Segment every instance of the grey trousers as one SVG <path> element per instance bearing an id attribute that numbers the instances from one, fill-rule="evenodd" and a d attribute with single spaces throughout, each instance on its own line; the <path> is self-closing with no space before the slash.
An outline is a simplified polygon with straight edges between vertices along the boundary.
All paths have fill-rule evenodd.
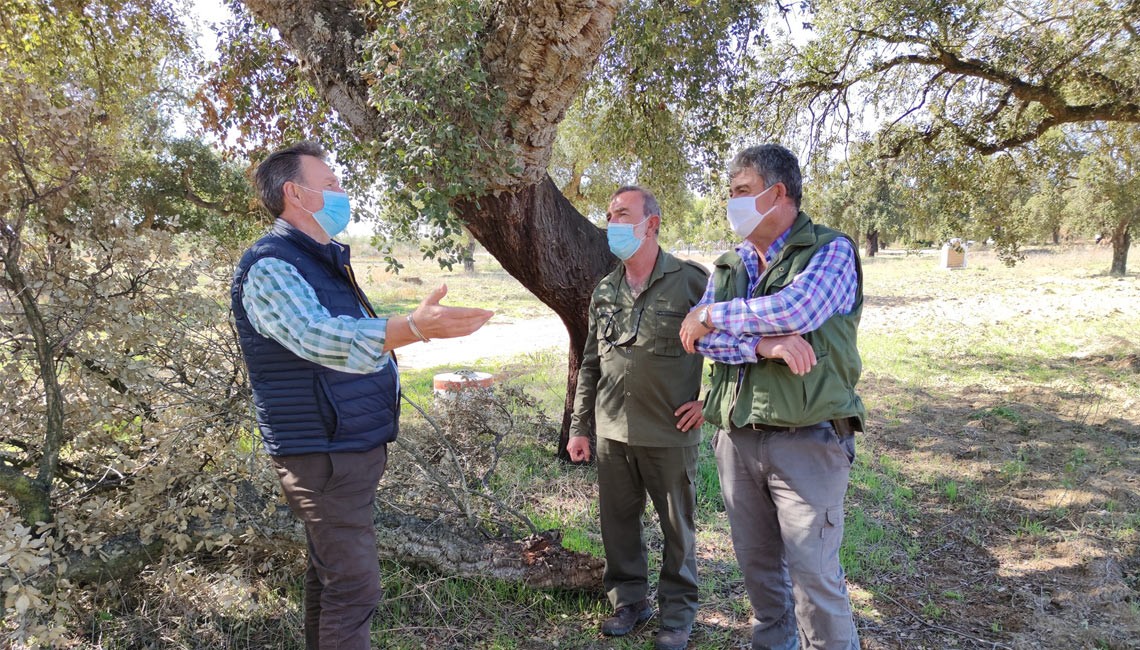
<path id="1" fill-rule="evenodd" d="M 597 455 L 601 528 L 606 560 L 603 578 L 604 588 L 614 608 L 637 604 L 646 598 L 648 593 L 648 557 L 642 522 L 648 493 L 659 516 L 664 542 L 658 589 L 658 600 L 661 625 L 676 628 L 690 626 L 695 618 L 698 605 L 698 588 L 695 549 L 695 480 L 698 445 L 671 448 L 633 446 L 599 437 L 597 441 Z"/>
<path id="2" fill-rule="evenodd" d="M 735 550 L 753 610 L 753 650 L 792 650 L 799 645 L 805 649 L 858 650 L 859 646 L 843 570 L 838 555 L 844 527 L 844 499 L 854 454 L 854 437 L 838 438 L 829 422 L 814 426 L 776 431 L 737 429 L 718 431 L 713 443 Z"/>
<path id="3" fill-rule="evenodd" d="M 304 582 L 304 630 L 307 650 L 370 650 L 370 621 L 381 596 L 380 577 L 373 512 L 376 490 L 387 463 L 386 445 L 369 451 L 327 454 L 321 453 L 272 457 L 286 498 L 292 512 L 304 523 L 308 545 L 308 565 Z"/>

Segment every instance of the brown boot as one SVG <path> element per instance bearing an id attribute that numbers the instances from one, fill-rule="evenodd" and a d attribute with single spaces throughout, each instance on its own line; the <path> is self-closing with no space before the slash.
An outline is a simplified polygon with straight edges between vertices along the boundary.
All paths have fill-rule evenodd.
<path id="1" fill-rule="evenodd" d="M 655 650 L 684 650 L 687 648 L 692 626 L 686 626 L 681 628 L 677 628 L 662 626 L 656 636 L 655 645 Z"/>
<path id="2" fill-rule="evenodd" d="M 601 632 L 606 636 L 622 636 L 627 634 L 637 625 L 649 620 L 653 615 L 653 608 L 647 599 L 637 604 L 620 607 L 615 611 L 614 615 L 604 620 L 601 625 Z"/>

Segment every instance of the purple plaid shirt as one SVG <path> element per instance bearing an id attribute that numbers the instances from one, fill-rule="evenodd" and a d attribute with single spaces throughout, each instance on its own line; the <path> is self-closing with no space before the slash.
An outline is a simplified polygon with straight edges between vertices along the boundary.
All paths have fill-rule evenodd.
<path id="1" fill-rule="evenodd" d="M 709 305 L 710 322 L 716 329 L 697 341 L 696 348 L 699 353 L 714 361 L 729 364 L 756 363 L 757 359 L 755 348 L 762 336 L 802 334 L 818 329 L 828 318 L 837 313 L 848 314 L 854 306 L 858 284 L 853 247 L 847 238 L 839 237 L 818 250 L 803 271 L 795 276 L 790 284 L 775 294 L 748 299 L 736 298 L 726 302 L 715 303 L 713 275 L 709 280 L 705 293 L 698 306 Z M 751 242 L 746 240 L 735 248 L 744 263 L 749 280 L 748 295 L 752 294 L 760 281 L 759 266 L 759 252 Z M 778 256 L 786 241 L 789 230 L 780 236 L 767 250 L 766 261 L 769 265 Z"/>

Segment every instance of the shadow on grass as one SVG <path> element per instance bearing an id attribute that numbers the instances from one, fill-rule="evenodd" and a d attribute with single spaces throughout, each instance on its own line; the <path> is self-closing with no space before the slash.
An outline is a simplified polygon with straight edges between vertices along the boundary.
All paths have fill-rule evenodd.
<path id="1" fill-rule="evenodd" d="M 1140 446 L 1135 404 L 1103 405 L 1108 384 L 1123 394 L 1135 394 L 1131 355 L 1114 355 L 1101 360 L 1056 360 L 1030 352 L 996 360 L 951 358 L 933 361 L 930 375 L 959 375 L 965 370 L 1035 368 L 1031 381 L 1011 379 L 997 388 L 968 384 L 941 385 L 928 390 L 870 374 L 862 388 L 872 414 L 852 479 L 844 557 L 851 581 L 871 594 L 856 606 L 871 637 L 863 647 L 949 647 L 1125 648 L 1140 632 L 1140 554 Z M 1076 381 L 1060 393 L 1045 384 L 1076 375 Z"/>
<path id="2" fill-rule="evenodd" d="M 943 299 L 935 295 L 879 295 L 869 294 L 864 297 L 864 310 L 879 309 L 891 309 L 914 305 L 934 302 Z"/>

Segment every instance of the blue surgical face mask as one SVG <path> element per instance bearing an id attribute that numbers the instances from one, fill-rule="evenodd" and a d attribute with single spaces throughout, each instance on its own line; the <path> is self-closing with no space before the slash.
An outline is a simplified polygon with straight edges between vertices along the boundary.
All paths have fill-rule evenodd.
<path id="1" fill-rule="evenodd" d="M 607 239 L 611 252 L 621 260 L 625 261 L 632 257 L 639 249 L 645 237 L 637 237 L 635 229 L 646 222 L 650 217 L 637 224 L 610 223 L 607 227 Z"/>
<path id="2" fill-rule="evenodd" d="M 350 221 L 351 215 L 350 201 L 346 193 L 324 190 L 322 192 L 324 202 L 324 206 L 316 212 L 309 212 L 330 238 L 334 237 L 344 231 Z M 319 191 L 297 184 L 301 188 L 311 192 Z"/>

